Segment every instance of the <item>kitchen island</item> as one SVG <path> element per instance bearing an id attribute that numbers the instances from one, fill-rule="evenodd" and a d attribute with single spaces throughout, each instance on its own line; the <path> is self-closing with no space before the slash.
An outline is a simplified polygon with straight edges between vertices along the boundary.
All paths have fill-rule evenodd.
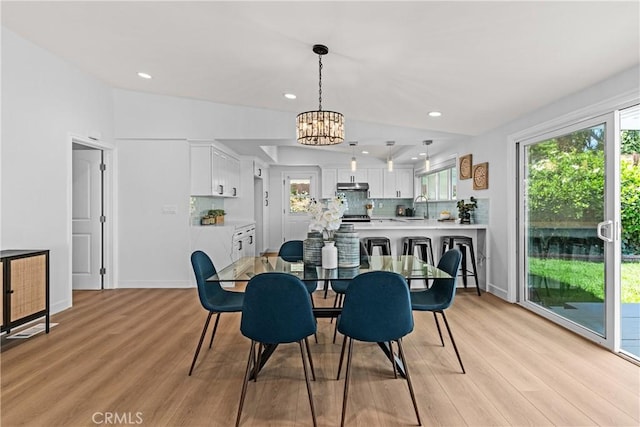
<path id="1" fill-rule="evenodd" d="M 415 217 L 377 218 L 373 217 L 371 222 L 358 222 L 353 224 L 361 239 L 367 237 L 388 237 L 391 242 L 392 256 L 402 255 L 402 238 L 410 236 L 422 236 L 431 238 L 436 264 L 440 258 L 442 245 L 441 236 L 455 235 L 466 236 L 473 238 L 479 284 L 481 289 L 486 290 L 490 279 L 487 261 L 489 257 L 488 226 L 484 224 L 459 224 L 452 221 L 440 221 L 432 219 L 424 219 Z M 468 285 L 470 289 L 476 284 L 470 276 Z M 462 287 L 462 280 L 458 280 L 458 285 Z M 469 269 L 471 264 L 469 260 Z"/>

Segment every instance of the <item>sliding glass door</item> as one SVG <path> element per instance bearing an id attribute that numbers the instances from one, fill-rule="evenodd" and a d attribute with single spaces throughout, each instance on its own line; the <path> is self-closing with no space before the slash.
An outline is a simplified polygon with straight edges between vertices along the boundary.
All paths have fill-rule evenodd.
<path id="1" fill-rule="evenodd" d="M 620 329 L 620 350 L 630 356 L 640 360 L 640 104 L 632 107 L 621 110 L 619 115 L 620 127 L 620 168 L 619 172 L 620 182 L 619 202 L 621 217 L 621 251 L 620 258 L 621 280 L 619 297 L 620 305 L 619 311 Z"/>
<path id="2" fill-rule="evenodd" d="M 521 301 L 528 308 L 602 344 L 612 347 L 613 315 L 615 309 L 614 286 L 616 274 L 615 263 L 616 226 L 615 187 L 617 178 L 614 172 L 616 168 L 614 118 L 613 113 L 519 143 L 519 224 Z"/>

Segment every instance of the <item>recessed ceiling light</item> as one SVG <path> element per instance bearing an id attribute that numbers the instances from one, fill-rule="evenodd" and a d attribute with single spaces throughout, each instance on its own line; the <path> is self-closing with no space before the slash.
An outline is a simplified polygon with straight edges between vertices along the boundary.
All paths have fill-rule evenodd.
<path id="1" fill-rule="evenodd" d="M 418 154 L 421 156 L 426 156 L 427 153 L 426 152 L 422 152 Z"/>
<path id="2" fill-rule="evenodd" d="M 411 160 L 416 160 L 419 158 L 417 157 L 411 157 Z"/>
<path id="3" fill-rule="evenodd" d="M 288 99 L 295 99 L 297 98 L 295 94 L 290 93 L 287 93 L 283 94 L 284 97 Z"/>
<path id="4" fill-rule="evenodd" d="M 363 149 L 362 154 L 369 154 L 369 152 L 365 150 L 364 151 Z"/>
<path id="5" fill-rule="evenodd" d="M 441 112 L 437 111 L 433 111 L 428 113 L 428 115 L 431 117 L 439 117 L 443 114 Z"/>
<path id="6" fill-rule="evenodd" d="M 138 72 L 137 75 L 142 78 L 147 79 L 151 79 L 152 77 L 152 76 L 146 73 L 142 72 Z"/>

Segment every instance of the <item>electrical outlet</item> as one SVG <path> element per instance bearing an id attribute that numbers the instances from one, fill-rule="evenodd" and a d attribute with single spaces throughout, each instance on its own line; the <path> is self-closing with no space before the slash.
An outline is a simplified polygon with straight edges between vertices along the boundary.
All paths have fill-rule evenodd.
<path id="1" fill-rule="evenodd" d="M 379 208 L 383 208 L 383 202 L 379 202 L 378 207 Z"/>

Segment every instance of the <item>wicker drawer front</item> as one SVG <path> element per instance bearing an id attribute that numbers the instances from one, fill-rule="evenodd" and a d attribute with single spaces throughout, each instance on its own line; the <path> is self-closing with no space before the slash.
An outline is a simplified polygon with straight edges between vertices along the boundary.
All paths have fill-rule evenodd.
<path id="1" fill-rule="evenodd" d="M 4 300 L 6 293 L 5 295 L 4 285 L 3 280 L 4 282 L 4 261 L 0 261 L 0 289 L 3 293 L 3 297 L 0 303 L 0 326 L 4 326 Z"/>
<path id="2" fill-rule="evenodd" d="M 11 295 L 11 309 L 10 313 L 12 322 L 35 313 L 44 311 L 46 307 L 46 255 L 36 256 L 11 260 L 10 268 L 11 272 L 10 282 L 13 293 Z"/>

